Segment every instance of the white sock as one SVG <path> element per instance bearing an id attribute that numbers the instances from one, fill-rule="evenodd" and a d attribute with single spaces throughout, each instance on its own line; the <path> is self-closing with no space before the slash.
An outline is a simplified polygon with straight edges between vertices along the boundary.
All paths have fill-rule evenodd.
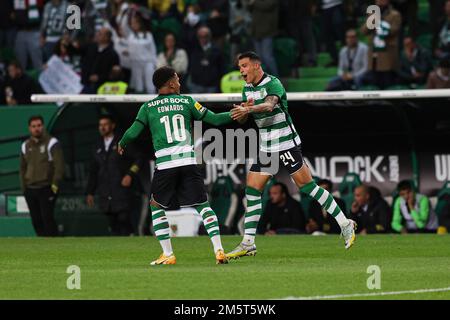
<path id="1" fill-rule="evenodd" d="M 349 221 L 343 213 L 342 211 L 338 213 L 335 218 L 337 222 L 341 228 L 348 225 Z"/>
<path id="2" fill-rule="evenodd" d="M 255 235 L 251 235 L 245 234 L 243 239 L 242 243 L 246 245 L 253 245 L 255 241 Z"/>
<path id="3" fill-rule="evenodd" d="M 221 239 L 220 235 L 216 235 L 212 237 L 211 236 L 211 241 L 213 245 L 214 253 L 215 253 L 219 250 L 223 250 L 222 244 L 221 243 Z"/>
<path id="4" fill-rule="evenodd" d="M 163 252 L 165 256 L 169 256 L 173 254 L 172 246 L 171 244 L 171 240 L 169 239 L 165 239 L 167 240 L 161 240 L 159 241 L 163 250 Z"/>

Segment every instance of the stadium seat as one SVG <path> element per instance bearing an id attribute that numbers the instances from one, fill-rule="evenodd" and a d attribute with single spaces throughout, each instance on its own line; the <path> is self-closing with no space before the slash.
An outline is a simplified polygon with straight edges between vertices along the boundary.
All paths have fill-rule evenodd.
<path id="1" fill-rule="evenodd" d="M 339 189 L 341 199 L 345 202 L 347 214 L 350 212 L 352 204 L 354 197 L 353 192 L 356 187 L 362 184 L 362 183 L 358 174 L 349 172 L 344 176 L 342 181 L 339 185 L 338 189 Z"/>
<path id="2" fill-rule="evenodd" d="M 300 77 L 303 78 L 331 78 L 336 76 L 337 74 L 337 68 L 327 68 L 319 66 L 317 67 L 308 67 L 300 68 Z"/>
<path id="3" fill-rule="evenodd" d="M 288 79 L 287 82 L 287 91 L 294 92 L 305 92 L 320 91 L 324 91 L 329 81 L 329 78 L 304 78 L 300 79 Z"/>

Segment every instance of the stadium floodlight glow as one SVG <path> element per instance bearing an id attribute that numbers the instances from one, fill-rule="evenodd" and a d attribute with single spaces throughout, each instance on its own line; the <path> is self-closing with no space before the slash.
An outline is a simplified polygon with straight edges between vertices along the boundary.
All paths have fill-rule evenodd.
<path id="1" fill-rule="evenodd" d="M 450 98 L 450 89 L 419 89 L 415 90 L 394 90 L 372 91 L 350 91 L 328 92 L 292 92 L 286 94 L 289 101 L 316 101 L 331 100 L 335 101 L 340 100 L 372 100 L 395 99 L 426 98 Z M 84 102 L 107 103 L 143 103 L 155 98 L 156 95 L 139 94 L 117 95 L 77 94 L 79 95 L 69 94 L 32 94 L 31 101 L 35 103 L 70 103 L 76 102 L 80 103 Z M 191 96 L 196 100 L 203 103 L 226 102 L 239 102 L 243 99 L 241 94 L 226 94 L 217 93 L 213 94 L 192 94 Z"/>

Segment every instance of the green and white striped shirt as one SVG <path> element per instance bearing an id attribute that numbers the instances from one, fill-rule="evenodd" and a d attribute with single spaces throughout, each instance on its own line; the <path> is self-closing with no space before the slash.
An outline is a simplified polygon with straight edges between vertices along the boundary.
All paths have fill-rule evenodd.
<path id="1" fill-rule="evenodd" d="M 265 74 L 260 82 L 255 86 L 252 84 L 246 84 L 243 90 L 243 101 L 245 102 L 250 99 L 254 99 L 254 105 L 262 104 L 267 96 L 278 96 L 279 102 L 271 112 L 257 113 L 251 113 L 259 129 L 260 141 L 260 150 L 264 152 L 281 152 L 292 148 L 301 143 L 300 138 L 294 126 L 291 118 L 287 110 L 288 109 L 286 92 L 279 79 L 271 75 Z"/>
<path id="2" fill-rule="evenodd" d="M 156 161 L 156 166 L 158 170 L 168 169 L 183 166 L 197 164 L 191 133 L 193 120 L 200 120 L 207 114 L 207 109 L 191 97 L 173 94 L 169 95 L 159 95 L 154 99 L 143 104 L 140 109 L 137 116 L 136 121 L 140 122 L 145 126 L 149 127 L 152 135 L 152 140 L 155 151 Z"/>

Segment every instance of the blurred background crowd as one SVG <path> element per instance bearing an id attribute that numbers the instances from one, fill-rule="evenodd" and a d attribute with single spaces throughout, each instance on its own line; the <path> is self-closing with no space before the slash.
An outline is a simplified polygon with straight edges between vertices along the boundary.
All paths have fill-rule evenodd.
<path id="1" fill-rule="evenodd" d="M 0 16 L 0 105 L 30 104 L 30 94 L 43 91 L 38 81 L 40 73 L 47 68 L 47 61 L 55 55 L 80 77 L 83 93 L 123 94 L 128 93 L 156 93 L 151 80 L 154 69 L 163 65 L 172 65 L 181 77 L 184 93 L 240 92 L 242 81 L 236 71 L 235 58 L 238 53 L 247 50 L 254 50 L 262 57 L 264 66 L 268 73 L 281 77 L 289 91 L 358 90 L 421 88 L 449 88 L 450 16 L 450 0 L 379 0 L 373 1 L 319 0 L 75 0 L 3 0 Z M 373 31 L 367 27 L 367 6 L 377 4 L 381 12 L 380 27 Z M 72 28 L 74 17 L 68 7 L 74 4 L 80 8 L 80 28 Z"/>

